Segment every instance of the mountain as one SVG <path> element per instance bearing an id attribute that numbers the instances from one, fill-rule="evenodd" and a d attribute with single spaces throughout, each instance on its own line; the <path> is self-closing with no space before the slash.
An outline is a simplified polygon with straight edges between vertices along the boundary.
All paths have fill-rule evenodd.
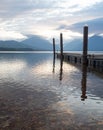
<path id="1" fill-rule="evenodd" d="M 30 46 L 22 44 L 23 43 L 19 42 L 13 40 L 9 41 L 11 40 L 7 41 L 0 41 L 0 51 L 17 51 L 22 50 L 20 51 L 29 50 L 33 50 Z"/>
<path id="2" fill-rule="evenodd" d="M 92 51 L 103 51 L 103 37 L 95 35 L 93 36 L 89 39 L 88 46 L 89 50 Z"/>
<path id="3" fill-rule="evenodd" d="M 88 41 L 88 50 L 91 51 L 103 51 L 103 37 L 95 35 L 91 37 L 90 37 Z M 71 51 L 82 51 L 83 46 L 83 42 L 82 41 L 78 39 L 79 40 L 75 39 L 77 40 L 73 40 L 72 42 L 68 43 L 65 44 L 64 49 L 64 50 L 68 51 L 66 50 Z"/>
<path id="4" fill-rule="evenodd" d="M 9 41 L 11 40 L 7 41 L 0 41 L 0 51 L 26 51 L 41 50 L 52 50 L 52 44 L 50 42 L 39 36 L 33 35 L 31 35 L 27 37 L 29 38 L 21 42 L 15 41 L 13 40 Z"/>
<path id="5" fill-rule="evenodd" d="M 29 46 L 34 49 L 37 50 L 52 50 L 52 44 L 47 40 L 42 37 L 36 35 L 33 35 L 29 36 L 29 38 L 21 42 L 25 45 L 28 46 Z"/>
<path id="6" fill-rule="evenodd" d="M 68 43 L 65 43 L 64 48 L 65 51 L 78 51 L 82 50 L 82 43 L 81 45 L 82 41 L 81 39 L 76 39 Z"/>
<path id="7" fill-rule="evenodd" d="M 47 40 L 46 40 L 43 38 L 39 36 L 33 35 L 27 37 L 29 38 L 21 42 L 13 41 L 14 40 L 8 41 L 0 41 L 0 51 L 34 51 L 32 50 L 41 51 L 52 50 L 52 44 Z M 97 35 L 93 35 L 95 36 L 90 37 L 88 41 L 88 50 L 91 51 L 103 51 L 103 37 Z M 81 39 L 76 39 L 68 43 L 65 43 L 64 46 L 64 50 L 69 51 L 81 51 L 83 47 L 83 43 Z M 57 46 L 56 47 L 57 49 Z"/>

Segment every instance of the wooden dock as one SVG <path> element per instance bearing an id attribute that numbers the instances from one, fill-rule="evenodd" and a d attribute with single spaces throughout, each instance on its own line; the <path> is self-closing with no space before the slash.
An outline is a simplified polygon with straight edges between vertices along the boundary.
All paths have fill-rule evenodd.
<path id="1" fill-rule="evenodd" d="M 92 68 L 90 69 L 96 70 L 102 72 L 103 72 L 103 54 L 88 54 L 87 57 L 87 67 Z M 74 53 L 63 53 L 63 60 L 67 62 L 69 62 L 75 64 L 82 65 L 83 63 L 83 55 L 82 54 Z M 60 58 L 61 54 L 60 53 L 56 53 L 57 58 Z"/>
<path id="2" fill-rule="evenodd" d="M 89 54 L 88 51 L 88 27 L 86 24 L 83 28 L 83 49 L 82 54 L 76 53 L 67 53 L 63 52 L 63 35 L 61 32 L 60 37 L 60 52 L 58 53 L 55 53 L 55 49 L 53 49 L 54 53 L 54 55 L 56 54 L 58 59 L 59 58 L 60 58 L 62 62 L 64 60 L 71 63 L 80 64 L 80 65 L 89 67 L 91 69 L 96 70 L 102 72 L 103 72 L 103 54 Z M 53 39 L 53 48 L 55 48 L 55 42 Z"/>

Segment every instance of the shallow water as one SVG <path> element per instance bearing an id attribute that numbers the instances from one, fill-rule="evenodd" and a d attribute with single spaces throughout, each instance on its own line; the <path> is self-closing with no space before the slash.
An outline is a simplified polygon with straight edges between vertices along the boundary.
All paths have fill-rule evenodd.
<path id="1" fill-rule="evenodd" d="M 91 72 L 87 72 L 85 67 L 81 72 L 81 67 L 75 66 L 65 62 L 62 63 L 59 59 L 53 60 L 53 57 L 51 53 L 2 53 L 0 56 L 0 130 L 92 130 L 90 129 L 97 130 L 103 130 L 103 77 Z"/>

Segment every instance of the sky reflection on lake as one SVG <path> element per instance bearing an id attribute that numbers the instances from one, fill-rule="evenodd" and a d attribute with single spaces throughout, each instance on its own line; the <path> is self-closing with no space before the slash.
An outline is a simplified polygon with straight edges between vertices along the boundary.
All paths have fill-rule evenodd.
<path id="1" fill-rule="evenodd" d="M 54 60 L 52 54 L 46 53 L 45 54 L 41 53 L 29 53 L 15 54 L 17 53 L 11 54 L 0 54 L 0 129 L 4 130 L 5 129 L 9 130 L 26 128 L 25 130 L 33 129 L 52 130 L 56 130 L 62 128 L 65 130 L 70 129 L 83 129 L 83 130 L 87 129 L 102 130 L 103 126 L 103 95 L 103 79 L 100 77 L 92 73 L 87 71 L 87 68 L 81 69 L 81 67 L 78 67 L 65 62 L 60 63 L 62 62 L 58 59 Z M 25 117 L 21 114 L 26 113 Z M 27 123 L 28 119 L 30 121 Z M 80 71 L 83 70 L 84 72 Z M 32 126 L 31 124 L 32 121 Z"/>

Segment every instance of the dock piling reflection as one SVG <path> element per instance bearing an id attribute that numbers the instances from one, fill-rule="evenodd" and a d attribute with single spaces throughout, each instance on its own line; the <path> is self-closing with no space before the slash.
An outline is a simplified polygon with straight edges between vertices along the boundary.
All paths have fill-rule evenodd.
<path id="1" fill-rule="evenodd" d="M 59 79 L 61 82 L 63 75 L 63 59 L 61 57 L 60 62 L 60 75 Z"/>
<path id="2" fill-rule="evenodd" d="M 87 67 L 88 66 L 84 65 L 82 67 L 82 74 L 81 87 L 82 92 L 81 99 L 83 102 L 86 98 L 87 99 L 86 93 L 87 85 Z"/>
<path id="3" fill-rule="evenodd" d="M 53 57 L 53 73 L 55 73 L 55 57 Z"/>

